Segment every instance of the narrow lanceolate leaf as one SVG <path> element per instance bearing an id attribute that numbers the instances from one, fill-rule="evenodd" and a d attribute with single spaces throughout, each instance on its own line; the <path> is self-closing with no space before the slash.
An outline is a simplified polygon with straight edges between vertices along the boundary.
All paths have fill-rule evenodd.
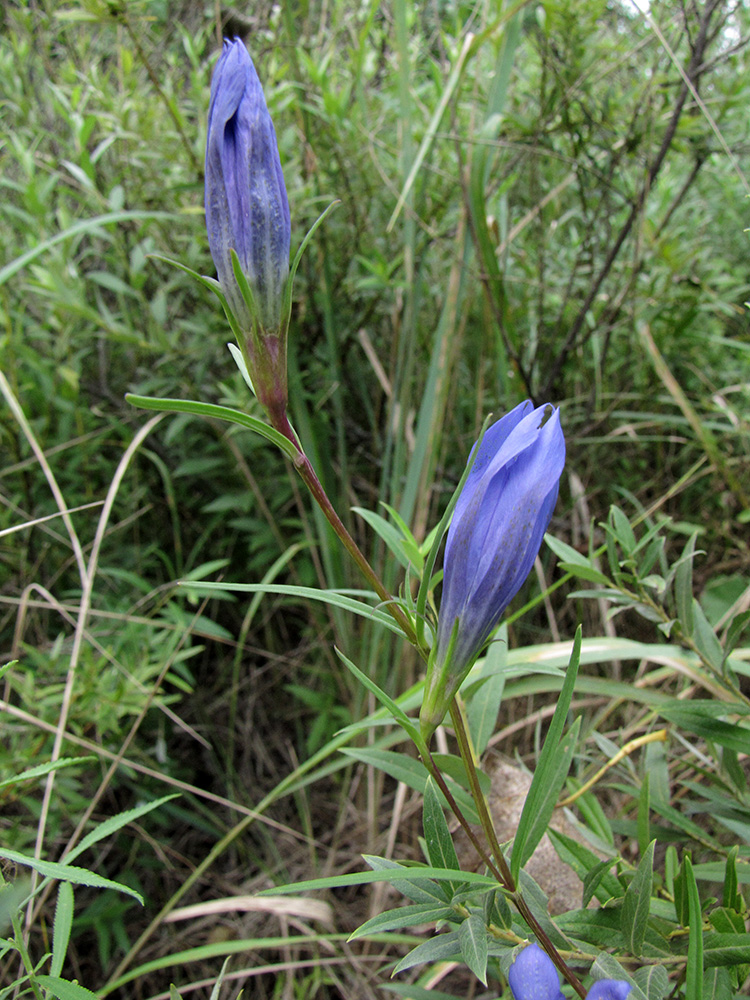
<path id="1" fill-rule="evenodd" d="M 580 719 L 576 720 L 565 741 L 561 738 L 574 689 L 580 661 L 582 631 L 580 625 L 577 630 L 564 682 L 522 813 L 514 842 L 511 864 L 511 871 L 516 882 L 521 867 L 531 856 L 546 830 L 560 791 L 567 775 L 577 735 Z"/>
<path id="2" fill-rule="evenodd" d="M 750 754 L 750 728 L 737 722 L 732 723 L 712 717 L 701 708 L 693 708 L 687 703 L 676 703 L 674 708 L 666 707 L 659 710 L 664 718 L 686 730 L 738 753 Z"/>
<path id="3" fill-rule="evenodd" d="M 423 827 L 428 857 L 431 864 L 437 868 L 461 870 L 441 802 L 432 777 L 428 777 L 425 787 L 423 806 Z M 450 884 L 454 890 L 460 885 L 460 879 Z"/>
<path id="4" fill-rule="evenodd" d="M 51 771 L 59 769 L 89 762 L 96 758 L 89 756 L 88 757 L 68 758 L 60 758 L 55 761 L 50 761 L 45 763 L 31 768 L 23 772 L 0 781 L 0 789 L 9 786 L 13 786 L 20 782 L 29 780 L 46 775 Z"/>
<path id="5" fill-rule="evenodd" d="M 435 882 L 428 881 L 418 884 L 400 880 L 395 873 L 393 879 L 390 883 L 396 891 L 416 904 L 428 907 L 448 907 L 447 895 L 442 886 Z M 368 855 L 363 855 L 363 859 L 373 870 L 378 871 L 398 869 L 404 869 L 405 866 L 391 859 Z"/>
<path id="6" fill-rule="evenodd" d="M 721 671 L 724 659 L 724 653 L 713 628 L 710 624 L 701 606 L 696 599 L 693 599 L 693 609 L 694 629 L 691 637 L 703 659 L 717 672 Z"/>
<path id="7" fill-rule="evenodd" d="M 685 985 L 685 1000 L 703 1000 L 703 936 L 701 908 L 697 885 L 693 871 L 690 857 L 686 854 L 682 862 L 688 906 L 688 925 L 689 929 L 688 950 Z"/>
<path id="8" fill-rule="evenodd" d="M 115 815 L 109 818 L 100 824 L 83 838 L 79 844 L 66 856 L 66 861 L 72 861 L 89 848 L 101 840 L 111 835 L 126 825 L 155 810 L 179 795 L 171 794 Z"/>
<path id="9" fill-rule="evenodd" d="M 416 965 L 429 962 L 431 963 L 458 958 L 460 954 L 460 949 L 457 931 L 452 930 L 447 933 L 439 934 L 415 948 L 402 958 L 393 971 L 394 975 Z"/>
<path id="10" fill-rule="evenodd" d="M 646 853 L 650 839 L 649 807 L 650 801 L 650 782 L 648 770 L 643 777 L 639 798 L 638 812 L 637 817 L 637 827 L 639 851 L 643 857 Z"/>
<path id="11" fill-rule="evenodd" d="M 729 909 L 740 910 L 742 906 L 742 897 L 738 895 L 738 883 L 736 865 L 736 860 L 739 846 L 735 845 L 730 852 L 726 860 L 724 884 L 723 887 L 723 906 Z"/>
<path id="12" fill-rule="evenodd" d="M 423 749 L 426 756 L 426 749 L 421 738 L 418 726 L 408 718 L 403 710 L 370 678 L 365 674 L 337 648 L 336 651 L 337 655 L 358 680 L 370 691 L 391 714 L 396 722 L 401 725 L 416 744 L 421 753 Z"/>
<path id="13" fill-rule="evenodd" d="M 130 887 L 103 877 L 86 869 L 81 868 L 62 863 L 49 862 L 44 860 L 31 858 L 17 852 L 0 848 L 0 857 L 14 862 L 19 865 L 32 868 L 44 876 L 58 880 L 68 881 L 74 884 L 81 884 L 97 888 L 110 888 L 131 896 L 143 905 L 143 897 Z"/>
<path id="14" fill-rule="evenodd" d="M 488 948 L 487 931 L 483 917 L 477 913 L 471 913 L 469 917 L 461 924 L 458 935 L 462 958 L 466 965 L 483 984 L 487 986 L 487 971 Z"/>
<path id="15" fill-rule="evenodd" d="M 398 929 L 412 927 L 422 924 L 431 923 L 452 918 L 457 922 L 459 918 L 456 911 L 448 904 L 436 905 L 434 900 L 430 903 L 401 906 L 381 913 L 367 921 L 354 931 L 349 937 L 349 941 L 370 935 L 383 933 Z"/>
<path id="16" fill-rule="evenodd" d="M 59 887 L 53 927 L 53 945 L 50 969 L 52 976 L 59 976 L 63 967 L 71 932 L 74 908 L 74 895 L 72 887 L 69 882 L 62 882 Z"/>
<path id="17" fill-rule="evenodd" d="M 693 564 L 695 556 L 695 548 L 698 535 L 696 531 L 689 539 L 675 569 L 674 586 L 675 601 L 678 618 L 686 635 L 692 635 L 694 627 L 693 610 Z"/>
<path id="18" fill-rule="evenodd" d="M 626 892 L 622 907 L 621 928 L 631 953 L 637 957 L 641 954 L 645 937 L 650 908 L 653 879 L 653 861 L 655 841 L 651 841 Z"/>
<path id="19" fill-rule="evenodd" d="M 412 882 L 422 885 L 428 885 L 432 882 L 451 881 L 455 874 L 454 870 L 415 866 L 407 867 L 402 865 L 396 872 L 391 869 L 350 873 L 277 886 L 261 891 L 259 895 L 277 895 L 380 882 L 392 882 L 397 881 Z M 485 889 L 495 887 L 497 883 L 494 879 L 474 872 L 463 872 L 460 880 Z"/>

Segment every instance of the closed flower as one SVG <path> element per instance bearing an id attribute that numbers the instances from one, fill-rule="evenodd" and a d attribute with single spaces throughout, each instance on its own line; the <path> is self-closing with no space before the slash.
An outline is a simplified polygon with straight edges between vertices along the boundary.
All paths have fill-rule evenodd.
<path id="1" fill-rule="evenodd" d="M 564 996 L 560 990 L 559 975 L 552 961 L 538 945 L 532 944 L 523 949 L 511 964 L 508 975 L 508 980 L 514 1000 L 564 1000 Z M 605 979 L 594 983 L 588 992 L 586 1000 L 625 1000 L 632 989 L 628 981 Z"/>
<path id="2" fill-rule="evenodd" d="M 423 734 L 428 738 L 444 716 L 459 687 L 532 568 L 557 499 L 559 479 L 564 466 L 565 444 L 557 410 L 545 405 L 535 409 L 528 400 L 491 426 L 485 433 L 456 506 L 448 533 L 444 558 L 444 574 L 436 641 L 428 666 L 424 700 L 420 717 Z"/>
<path id="3" fill-rule="evenodd" d="M 291 232 L 289 207 L 274 128 L 256 70 L 243 41 L 226 41 L 212 78 L 205 171 L 205 206 L 209 245 L 223 291 L 242 329 L 249 333 L 255 320 L 264 331 L 275 334 L 282 324 L 283 294 L 288 275 Z M 237 253 L 241 269 L 252 292 L 254 315 L 243 297 L 234 274 L 230 253 L 232 249 Z"/>

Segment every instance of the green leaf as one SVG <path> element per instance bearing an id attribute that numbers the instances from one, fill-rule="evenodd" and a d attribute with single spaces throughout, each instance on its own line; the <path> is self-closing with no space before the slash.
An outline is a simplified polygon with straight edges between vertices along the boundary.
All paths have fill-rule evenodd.
<path id="1" fill-rule="evenodd" d="M 649 917 L 653 884 L 653 866 L 654 850 L 656 841 L 654 840 L 649 845 L 640 862 L 635 874 L 626 891 L 621 913 L 621 928 L 629 950 L 635 956 L 641 956 Z"/>
<path id="2" fill-rule="evenodd" d="M 493 925 L 500 928 L 508 930 L 512 927 L 513 917 L 507 900 L 502 891 L 498 889 L 494 892 L 487 893 L 485 896 L 484 908 L 485 912 L 485 924 L 488 926 Z"/>
<path id="3" fill-rule="evenodd" d="M 726 968 L 717 966 L 706 970 L 703 980 L 703 992 L 706 998 L 710 998 L 710 1000 L 732 1000 L 735 996 L 735 992 L 732 986 L 731 975 L 730 971 Z"/>
<path id="4" fill-rule="evenodd" d="M 670 983 L 668 973 L 662 965 L 650 965 L 637 970 L 633 974 L 633 979 L 636 984 L 649 1000 L 662 1000 L 670 992 Z"/>
<path id="5" fill-rule="evenodd" d="M 58 1000 L 97 1000 L 96 994 L 75 982 L 71 982 L 56 976 L 46 975 L 36 975 L 36 980 L 43 988 L 47 990 Z"/>
<path id="6" fill-rule="evenodd" d="M 488 949 L 487 931 L 483 917 L 474 911 L 461 925 L 458 932 L 459 945 L 463 960 L 474 975 L 486 986 L 487 982 L 487 971 Z"/>
<path id="7" fill-rule="evenodd" d="M 744 915 L 732 908 L 726 907 L 716 907 L 710 911 L 709 916 L 710 923 L 715 930 L 720 933 L 739 934 L 744 934 L 746 930 Z"/>
<path id="8" fill-rule="evenodd" d="M 697 530 L 690 537 L 683 550 L 682 554 L 675 567 L 674 588 L 677 616 L 682 626 L 684 633 L 689 636 L 693 634 L 694 627 L 693 606 L 693 566 L 695 555 L 695 548 L 698 536 Z"/>
<path id="9" fill-rule="evenodd" d="M 261 420 L 235 409 L 208 403 L 170 398 L 147 397 L 129 393 L 125 397 L 128 403 L 137 407 L 152 410 L 186 413 L 196 416 L 213 418 L 233 423 L 254 431 L 277 446 L 293 461 L 299 454 L 297 448 L 282 434 Z"/>
<path id="10" fill-rule="evenodd" d="M 66 862 L 72 861 L 96 843 L 109 836 L 128 824 L 157 809 L 173 799 L 178 798 L 179 794 L 170 794 L 158 799 L 133 808 L 115 815 L 109 818 L 98 825 L 82 839 L 80 843 L 66 856 Z"/>
<path id="11" fill-rule="evenodd" d="M 584 873 L 583 880 L 582 906 L 587 907 L 595 893 L 601 902 L 606 902 L 613 897 L 605 888 L 601 895 L 597 891 L 603 882 L 611 886 L 613 882 L 618 884 L 619 890 L 613 898 L 619 898 L 622 894 L 622 887 L 618 879 L 614 876 L 604 879 L 618 859 L 614 858 L 608 858 L 595 863 Z"/>
<path id="12" fill-rule="evenodd" d="M 470 790 L 471 787 L 464 762 L 459 756 L 452 754 L 432 753 L 433 760 L 440 770 L 444 777 L 450 778 L 463 789 Z M 486 796 L 491 792 L 491 783 L 489 777 L 481 769 L 475 768 L 475 772 L 481 789 Z"/>
<path id="13" fill-rule="evenodd" d="M 721 672 L 724 660 L 724 654 L 718 639 L 701 606 L 697 600 L 693 598 L 693 609 L 694 627 L 691 637 L 705 662 L 711 666 L 717 673 Z"/>
<path id="14" fill-rule="evenodd" d="M 737 911 L 741 911 L 743 902 L 742 898 L 738 893 L 738 884 L 736 862 L 739 846 L 735 845 L 731 850 L 726 860 L 725 874 L 723 888 L 723 907 Z"/>
<path id="15" fill-rule="evenodd" d="M 725 966 L 730 968 L 738 965 L 750 963 L 750 933 L 720 933 L 710 932 L 705 935 L 705 940 L 701 942 L 701 948 L 705 947 L 705 967 Z M 690 953 L 689 951 L 688 965 L 690 965 Z"/>
<path id="16" fill-rule="evenodd" d="M 650 840 L 649 807 L 649 801 L 650 799 L 649 788 L 650 783 L 648 771 L 644 771 L 639 797 L 639 801 L 637 817 L 637 829 L 639 852 L 643 857 L 647 849 Z"/>
<path id="17" fill-rule="evenodd" d="M 249 593 L 261 592 L 299 598 L 305 600 L 316 600 L 353 613 L 382 625 L 403 637 L 403 633 L 390 614 L 366 604 L 336 590 L 321 590 L 314 588 L 268 583 L 248 584 L 202 581 L 198 584 L 193 584 L 194 589 L 199 586 L 202 591 Z M 368 592 L 355 591 L 364 596 L 377 596 Z"/>
<path id="18" fill-rule="evenodd" d="M 614 536 L 626 557 L 633 554 L 637 546 L 637 542 L 635 535 L 628 519 L 624 513 L 616 506 L 610 507 L 609 526 Z"/>
<path id="19" fill-rule="evenodd" d="M 592 895 L 587 896 L 586 879 L 591 871 L 598 869 L 589 887 L 591 895 L 596 894 L 598 900 L 603 903 L 613 899 L 621 898 L 625 893 L 619 879 L 614 875 L 608 873 L 618 860 L 617 856 L 602 860 L 588 847 L 550 827 L 548 834 L 556 851 L 563 862 L 570 866 L 584 883 L 584 900 L 582 904 L 586 908 Z"/>
<path id="20" fill-rule="evenodd" d="M 399 880 L 397 872 L 390 884 L 393 888 L 403 896 L 420 905 L 424 905 L 434 908 L 437 904 L 442 908 L 448 905 L 448 894 L 441 884 L 435 882 L 413 883 Z M 362 859 L 374 870 L 378 871 L 391 870 L 402 870 L 409 867 L 393 860 L 365 854 Z"/>
<path id="21" fill-rule="evenodd" d="M 61 758 L 38 765 L 20 773 L 0 781 L 0 789 L 8 786 L 12 786 L 20 782 L 33 779 L 45 775 L 51 771 L 76 765 L 90 762 L 96 758 L 89 756 L 88 757 L 66 758 Z"/>
<path id="22" fill-rule="evenodd" d="M 379 514 L 361 507 L 351 507 L 353 512 L 359 514 L 370 526 L 383 541 L 388 549 L 405 569 L 413 568 L 419 571 L 420 567 L 413 564 L 404 547 L 404 540 L 399 530 Z"/>
<path id="23" fill-rule="evenodd" d="M 544 538 L 550 549 L 558 556 L 559 568 L 571 574 L 577 578 L 596 583 L 605 586 L 611 585 L 611 581 L 600 571 L 594 566 L 590 558 L 582 554 L 564 542 L 549 534 L 545 534 Z"/>
<path id="24" fill-rule="evenodd" d="M 460 871 L 460 867 L 446 819 L 443 810 L 442 801 L 438 796 L 434 781 L 430 775 L 426 781 L 423 800 L 423 827 L 428 859 L 434 867 Z M 454 891 L 461 882 L 451 883 Z"/>
<path id="25" fill-rule="evenodd" d="M 411 867 L 401 866 L 396 872 L 392 869 L 375 871 L 367 871 L 350 873 L 277 886 L 261 891 L 259 895 L 276 895 L 382 882 L 392 882 L 400 880 L 404 882 L 412 882 L 418 885 L 431 881 L 444 881 L 449 882 L 455 878 L 455 870 L 416 865 Z M 495 887 L 497 883 L 493 878 L 472 872 L 462 872 L 462 880 L 480 888 L 488 888 Z"/>
<path id="26" fill-rule="evenodd" d="M 353 932 L 349 937 L 349 941 L 370 935 L 382 933 L 397 929 L 428 923 L 434 923 L 441 920 L 459 920 L 456 911 L 452 906 L 446 904 L 438 905 L 433 902 L 403 906 L 383 912 L 368 920 Z"/>
<path id="27" fill-rule="evenodd" d="M 735 648 L 743 634 L 750 624 L 750 609 L 737 615 L 732 621 L 727 631 L 724 649 L 724 662 Z"/>
<path id="28" fill-rule="evenodd" d="M 66 955 L 72 926 L 74 909 L 74 895 L 72 885 L 68 882 L 61 882 L 59 886 L 53 926 L 53 944 L 50 971 L 52 976 L 59 976 L 62 970 Z"/>
<path id="29" fill-rule="evenodd" d="M 46 877 L 97 888 L 109 888 L 128 895 L 134 898 L 143 905 L 143 898 L 139 893 L 129 887 L 101 876 L 91 871 L 64 863 L 49 862 L 44 860 L 31 858 L 17 852 L 0 848 L 0 857 L 7 859 L 25 867 L 29 867 Z"/>
<path id="30" fill-rule="evenodd" d="M 81 233 L 90 233 L 94 234 L 103 226 L 132 220 L 153 219 L 172 220 L 173 222 L 178 218 L 177 214 L 158 211 L 154 212 L 140 211 L 117 211 L 76 222 L 68 228 L 45 240 L 38 241 L 27 251 L 0 269 L 0 286 L 29 263 L 55 245 Z"/>
<path id="31" fill-rule="evenodd" d="M 685 1000 L 703 1000 L 703 977 L 704 973 L 703 956 L 703 936 L 701 908 L 697 885 L 693 872 L 691 858 L 687 853 L 682 860 L 688 908 L 688 927 L 689 931 L 687 960 L 685 984 Z"/>
<path id="32" fill-rule="evenodd" d="M 531 856 L 546 830 L 559 794 L 568 772 L 580 724 L 580 717 L 576 719 L 564 741 L 562 734 L 573 693 L 580 660 L 582 629 L 578 626 L 566 676 L 523 809 L 515 839 L 511 859 L 511 869 L 514 879 L 517 880 L 520 869 Z"/>
<path id="33" fill-rule="evenodd" d="M 365 674 L 337 648 L 336 652 L 340 659 L 354 675 L 378 700 L 391 714 L 394 720 L 404 729 L 415 744 L 423 757 L 427 757 L 427 749 L 421 736 L 418 723 L 411 720 L 395 701 L 388 696 L 378 685 Z"/>
<path id="34" fill-rule="evenodd" d="M 394 975 L 420 964 L 460 958 L 460 948 L 457 931 L 451 930 L 446 933 L 442 933 L 419 945 L 400 960 L 393 971 Z"/>
<path id="35" fill-rule="evenodd" d="M 697 711 L 693 705 L 678 703 L 671 706 L 657 709 L 662 717 L 686 730 L 739 753 L 750 754 L 750 728 L 743 726 L 738 722 L 732 723 L 712 718 L 700 708 Z M 734 706 L 723 706 L 719 703 L 715 703 L 718 709 L 723 710 L 722 714 L 734 714 Z"/>

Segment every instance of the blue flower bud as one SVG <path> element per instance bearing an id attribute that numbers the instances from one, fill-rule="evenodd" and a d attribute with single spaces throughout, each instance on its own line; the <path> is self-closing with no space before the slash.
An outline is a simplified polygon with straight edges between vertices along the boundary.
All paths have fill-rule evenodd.
<path id="1" fill-rule="evenodd" d="M 560 988 L 558 971 L 549 956 L 536 944 L 531 944 L 523 949 L 512 962 L 508 975 L 508 981 L 514 1000 L 565 1000 Z M 586 1000 L 625 1000 L 633 987 L 626 981 L 605 979 L 594 983 L 587 994 Z"/>
<path id="2" fill-rule="evenodd" d="M 205 171 L 205 204 L 209 246 L 224 294 L 242 329 L 249 333 L 255 320 L 266 332 L 276 333 L 282 325 L 283 295 L 288 275 L 291 232 L 290 213 L 274 128 L 254 65 L 242 40 L 226 41 L 212 78 Z M 236 250 L 242 272 L 251 290 L 255 312 L 253 317 L 234 276 L 230 252 Z"/>
<path id="3" fill-rule="evenodd" d="M 565 443 L 557 411 L 543 405 L 535 410 L 528 400 L 491 426 L 485 433 L 464 486 L 456 504 L 445 547 L 443 583 L 436 642 L 428 665 L 424 699 L 420 717 L 423 734 L 428 738 L 445 715 L 451 701 L 511 601 L 524 582 L 533 565 L 557 499 L 559 481 L 565 462 Z"/>
<path id="4" fill-rule="evenodd" d="M 514 1000 L 566 1000 L 560 989 L 559 975 L 552 961 L 538 945 L 532 944 L 523 949 L 510 966 L 508 980 Z"/>

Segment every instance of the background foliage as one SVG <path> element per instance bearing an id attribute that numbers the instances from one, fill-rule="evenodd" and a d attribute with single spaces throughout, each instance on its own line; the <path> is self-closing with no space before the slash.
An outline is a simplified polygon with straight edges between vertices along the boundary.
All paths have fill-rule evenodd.
<path id="1" fill-rule="evenodd" d="M 274 116 L 292 209 L 294 246 L 333 197 L 342 203 L 318 231 L 298 273 L 291 342 L 293 419 L 337 508 L 395 589 L 404 572 L 366 520 L 351 511 L 390 503 L 422 542 L 446 505 L 483 419 L 527 397 L 561 403 L 570 456 L 553 527 L 559 543 L 544 553 L 525 595 L 535 605 L 508 628 L 517 664 L 536 662 L 526 647 L 570 637 L 580 619 L 586 637 L 611 643 L 585 649 L 573 710 L 583 715 L 570 793 L 629 740 L 669 723 L 669 743 L 648 744 L 621 759 L 577 804 L 579 819 L 617 848 L 624 885 L 656 837 L 655 870 L 672 899 L 680 860 L 691 849 L 703 897 L 718 894 L 727 927 L 744 927 L 744 904 L 727 888 L 726 859 L 735 843 L 747 858 L 750 810 L 745 779 L 747 685 L 742 631 L 748 606 L 748 286 L 746 213 L 748 10 L 739 2 L 651 3 L 651 20 L 627 2 L 465 3 L 198 3 L 188 0 L 4 3 L 1 16 L 0 333 L 4 401 L 0 414 L 0 625 L 4 660 L 0 752 L 0 847 L 58 862 L 103 820 L 181 793 L 89 847 L 80 864 L 144 897 L 145 909 L 118 888 L 75 884 L 75 905 L 49 888 L 37 894 L 29 947 L 36 963 L 50 947 L 56 907 L 74 914 L 63 972 L 104 996 L 154 996 L 216 978 L 224 956 L 251 997 L 375 996 L 404 940 L 345 941 L 355 926 L 395 902 L 382 888 L 339 890 L 321 900 L 266 901 L 154 923 L 160 908 L 205 903 L 296 879 L 357 870 L 362 852 L 419 858 L 420 805 L 401 777 L 364 755 L 338 755 L 338 730 L 376 707 L 334 655 L 336 645 L 393 696 L 419 680 L 419 664 L 388 637 L 322 604 L 232 593 L 230 583 L 360 585 L 279 455 L 248 432 L 186 417 L 164 417 L 132 444 L 147 418 L 124 402 L 125 391 L 251 406 L 226 349 L 226 324 L 204 290 L 148 254 L 168 254 L 202 273 L 213 273 L 202 218 L 202 164 L 210 74 L 222 30 L 247 38 Z M 534 768 L 558 677 L 508 675 L 492 746 Z M 13 778 L 61 753 L 78 760 L 55 773 Z M 0 991 L 18 972 L 18 955 L 0 951 Z M 482 991 L 474 977 L 456 971 L 441 989 Z M 53 477 L 68 508 L 83 508 L 64 523 L 50 485 Z M 228 584 L 222 592 L 200 587 L 207 578 Z M 742 987 L 722 978 L 717 997 Z"/>

